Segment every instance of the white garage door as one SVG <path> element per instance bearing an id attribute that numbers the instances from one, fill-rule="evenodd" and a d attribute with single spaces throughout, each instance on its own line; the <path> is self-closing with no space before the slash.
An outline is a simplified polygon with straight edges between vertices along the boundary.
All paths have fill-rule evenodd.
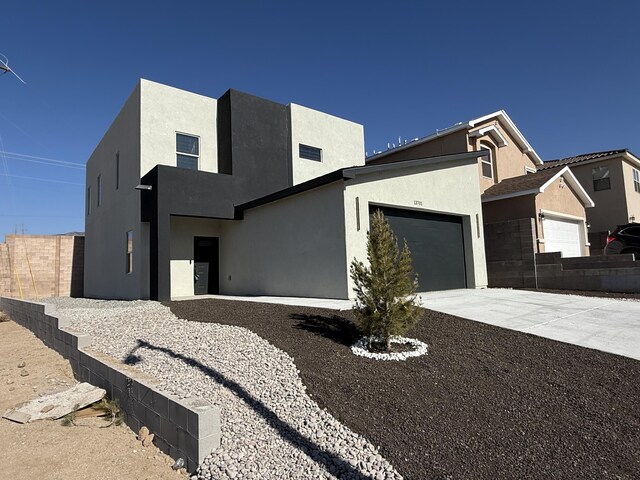
<path id="1" fill-rule="evenodd" d="M 543 226 L 545 246 L 545 252 L 561 252 L 563 257 L 573 257 L 582 256 L 582 245 L 580 231 L 581 225 L 579 221 L 564 220 L 546 217 L 543 221 Z"/>

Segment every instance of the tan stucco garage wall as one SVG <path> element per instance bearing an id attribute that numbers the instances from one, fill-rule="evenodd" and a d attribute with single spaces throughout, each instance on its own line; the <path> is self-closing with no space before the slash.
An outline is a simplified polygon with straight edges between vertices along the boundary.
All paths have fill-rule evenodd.
<path id="1" fill-rule="evenodd" d="M 366 237 L 369 226 L 369 204 L 376 204 L 401 208 L 450 214 L 462 217 L 468 287 L 473 288 L 486 287 L 487 279 L 482 226 L 483 222 L 476 163 L 475 158 L 463 161 L 437 163 L 432 165 L 400 170 L 394 173 L 380 172 L 359 176 L 355 179 L 347 181 L 345 193 L 345 216 L 347 251 L 347 258 L 349 263 L 355 258 L 366 262 Z M 349 293 L 352 297 L 353 284 L 349 278 Z M 357 210 L 356 203 L 358 203 L 360 229 L 358 230 Z"/>
<path id="2" fill-rule="evenodd" d="M 207 237 L 221 237 L 222 231 L 221 220 L 172 216 L 170 220 L 170 229 L 171 233 L 170 250 L 171 298 L 194 295 L 194 237 L 198 236 Z"/>
<path id="3" fill-rule="evenodd" d="M 347 298 L 347 270 L 344 240 L 344 223 L 342 181 L 337 182 L 245 211 L 243 219 L 225 226 L 221 243 L 221 274 L 220 289 L 222 294 L 261 294 L 291 296 L 336 298 Z"/>

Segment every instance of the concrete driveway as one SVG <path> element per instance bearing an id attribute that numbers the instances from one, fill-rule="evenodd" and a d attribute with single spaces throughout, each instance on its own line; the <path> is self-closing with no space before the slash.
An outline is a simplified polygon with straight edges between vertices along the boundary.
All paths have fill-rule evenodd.
<path id="1" fill-rule="evenodd" d="M 472 290 L 467 289 L 420 293 L 425 308 L 473 320 L 585 347 L 629 357 L 640 360 L 640 302 L 634 301 L 501 289 L 484 289 Z"/>

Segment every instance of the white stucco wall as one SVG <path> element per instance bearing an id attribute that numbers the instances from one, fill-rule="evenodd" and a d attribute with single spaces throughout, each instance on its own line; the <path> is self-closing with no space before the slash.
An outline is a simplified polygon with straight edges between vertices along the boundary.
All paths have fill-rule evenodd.
<path id="1" fill-rule="evenodd" d="M 364 142 L 364 131 L 362 125 L 295 104 L 290 104 L 291 126 L 292 176 L 294 185 L 331 172 L 343 167 L 363 165 L 365 161 Z M 322 162 L 300 158 L 299 153 L 299 143 L 322 149 Z"/>
<path id="2" fill-rule="evenodd" d="M 346 252 L 349 264 L 354 258 L 366 262 L 366 235 L 369 228 L 369 203 L 387 206 L 461 216 L 464 240 L 467 281 L 469 288 L 487 287 L 487 278 L 482 225 L 482 210 L 476 160 L 470 160 L 434 164 L 429 167 L 419 167 L 396 172 L 381 172 L 362 175 L 346 182 L 345 199 Z M 356 210 L 356 198 L 359 198 L 360 230 L 357 229 Z M 353 283 L 349 277 L 348 291 L 353 295 Z"/>
<path id="3" fill-rule="evenodd" d="M 199 170 L 215 173 L 218 171 L 216 117 L 218 100 L 143 79 L 140 81 L 141 101 L 141 125 L 140 132 L 141 176 L 145 175 L 156 165 L 176 166 L 176 132 L 199 137 L 200 154 L 199 159 Z"/>
<path id="4" fill-rule="evenodd" d="M 171 298 L 194 295 L 194 237 L 198 236 L 207 237 L 221 237 L 222 229 L 221 220 L 171 216 L 170 221 L 171 238 L 170 245 Z"/>
<path id="5" fill-rule="evenodd" d="M 245 211 L 243 220 L 226 224 L 221 243 L 221 294 L 259 294 L 335 298 L 345 298 L 347 286 L 347 269 L 345 251 L 342 182 L 335 182 L 325 186 Z"/>
<path id="6" fill-rule="evenodd" d="M 92 192 L 92 204 L 90 216 L 85 214 L 85 249 L 84 292 L 87 297 L 132 299 L 149 297 L 148 227 L 140 222 L 140 192 L 134 189 L 140 178 L 140 88 L 138 84 L 87 162 L 86 181 Z M 133 230 L 133 272 L 126 274 L 126 232 Z M 101 206 L 97 205 L 97 176 L 101 175 L 102 193 Z M 116 190 L 116 157 L 119 153 L 119 184 Z"/>

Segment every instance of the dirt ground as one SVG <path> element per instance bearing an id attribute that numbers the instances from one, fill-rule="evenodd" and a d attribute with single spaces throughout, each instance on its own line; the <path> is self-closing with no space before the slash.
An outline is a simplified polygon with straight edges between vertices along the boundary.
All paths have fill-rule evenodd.
<path id="1" fill-rule="evenodd" d="M 77 419 L 77 426 L 64 427 L 60 421 L 41 421 L 25 424 L 19 424 L 0 418 L 0 468 L 2 478 L 46 478 L 50 480 L 102 480 L 135 479 L 184 480 L 188 477 L 185 472 L 172 471 L 173 460 L 161 452 L 154 446 L 143 447 L 136 438 L 136 434 L 124 425 L 100 428 L 108 423 L 99 418 Z M 47 347 L 28 330 L 11 321 L 0 322 L 0 415 L 16 405 L 61 387 L 70 386 L 75 383 L 70 365 L 62 356 Z"/>

